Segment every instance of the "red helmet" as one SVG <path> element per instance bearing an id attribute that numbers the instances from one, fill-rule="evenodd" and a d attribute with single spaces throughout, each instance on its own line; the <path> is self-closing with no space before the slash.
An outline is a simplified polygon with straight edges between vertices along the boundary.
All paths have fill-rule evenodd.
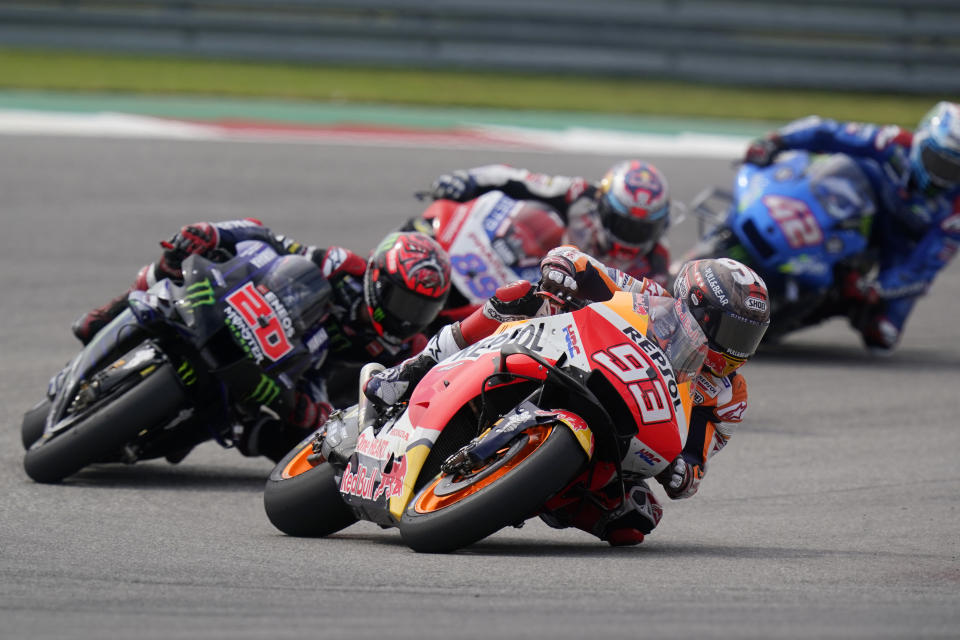
<path id="1" fill-rule="evenodd" d="M 451 269 L 447 253 L 435 240 L 420 232 L 392 233 L 382 241 L 369 260 L 364 279 L 364 298 L 373 327 L 379 335 L 400 340 L 408 338 L 426 328 L 436 317 L 445 304 L 451 286 Z"/>
<path id="2" fill-rule="evenodd" d="M 651 164 L 632 159 L 613 166 L 601 180 L 600 187 L 599 211 L 602 223 L 613 242 L 613 248 L 616 252 L 643 255 L 649 253 L 660 239 L 669 224 L 670 199 L 668 183 L 659 170 Z"/>
<path id="3" fill-rule="evenodd" d="M 754 354 L 770 323 L 769 295 L 765 283 L 753 270 L 739 262 L 728 258 L 689 261 L 683 265 L 674 283 L 674 297 L 684 302 L 708 339 L 708 351 L 703 365 L 717 376 L 727 376 L 741 366 Z"/>

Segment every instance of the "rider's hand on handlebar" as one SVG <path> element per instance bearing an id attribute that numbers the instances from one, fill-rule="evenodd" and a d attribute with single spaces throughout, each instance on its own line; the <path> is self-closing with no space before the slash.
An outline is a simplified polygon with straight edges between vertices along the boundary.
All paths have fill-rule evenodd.
<path id="1" fill-rule="evenodd" d="M 476 183 L 469 173 L 463 170 L 456 170 L 449 174 L 445 174 L 436 179 L 431 188 L 431 194 L 434 199 L 448 199 L 462 202 L 471 199 L 476 191 Z"/>
<path id="2" fill-rule="evenodd" d="M 753 140 L 748 147 L 742 162 L 762 167 L 770 166 L 777 154 L 784 148 L 780 137 L 774 134 L 766 137 Z"/>
<path id="3" fill-rule="evenodd" d="M 187 256 L 195 254 L 207 255 L 219 245 L 219 237 L 217 229 L 212 224 L 205 222 L 199 222 L 185 226 L 168 241 L 163 241 L 159 244 L 164 250 L 161 261 L 157 264 L 157 269 L 162 275 L 178 279 L 182 277 L 181 264 Z"/>
<path id="4" fill-rule="evenodd" d="M 568 306 L 578 300 L 578 285 L 576 279 L 577 274 L 575 265 L 568 259 L 559 255 L 549 255 L 541 261 L 541 277 L 538 294 L 553 301 L 561 307 Z"/>

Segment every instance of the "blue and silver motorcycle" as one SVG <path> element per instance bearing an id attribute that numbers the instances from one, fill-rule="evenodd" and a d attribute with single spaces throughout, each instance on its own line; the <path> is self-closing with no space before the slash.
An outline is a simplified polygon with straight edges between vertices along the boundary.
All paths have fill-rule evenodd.
<path id="1" fill-rule="evenodd" d="M 329 309 L 330 285 L 318 267 L 306 257 L 280 254 L 264 242 L 239 242 L 236 254 L 215 262 L 195 255 L 184 260 L 182 286 L 164 279 L 145 292 L 135 291 L 129 295 L 127 308 L 104 328 L 50 383 L 46 398 L 25 414 L 22 425 L 25 473 L 37 482 L 58 482 L 91 464 L 134 461 L 164 457 L 175 463 L 199 443 L 213 439 L 225 447 L 237 446 L 244 425 L 263 426 L 289 412 L 297 380 L 328 342 L 319 324 Z"/>
<path id="2" fill-rule="evenodd" d="M 764 340 L 775 340 L 787 333 L 853 312 L 842 292 L 843 283 L 865 276 L 875 268 L 876 257 L 870 247 L 869 239 L 876 205 L 875 196 L 866 176 L 853 160 L 842 154 L 819 155 L 802 152 L 783 153 L 769 168 L 743 164 L 736 175 L 733 193 L 714 188 L 701 192 L 690 205 L 700 222 L 700 241 L 682 260 L 722 257 L 732 258 L 750 266 L 765 280 L 772 298 L 771 325 Z"/>

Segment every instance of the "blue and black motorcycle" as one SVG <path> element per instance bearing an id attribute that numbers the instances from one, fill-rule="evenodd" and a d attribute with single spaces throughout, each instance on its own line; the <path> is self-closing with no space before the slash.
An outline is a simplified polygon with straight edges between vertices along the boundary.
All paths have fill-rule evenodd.
<path id="1" fill-rule="evenodd" d="M 876 206 L 874 193 L 866 176 L 853 160 L 842 154 L 819 155 L 802 152 L 783 153 L 769 168 L 743 164 L 736 175 L 733 193 L 714 188 L 701 192 L 690 205 L 700 222 L 701 240 L 682 260 L 728 257 L 749 265 L 766 281 L 771 297 L 771 325 L 764 340 L 775 340 L 787 333 L 816 324 L 831 317 L 847 315 L 854 312 L 842 291 L 844 284 L 866 276 L 876 267 L 876 256 L 869 241 Z"/>
<path id="2" fill-rule="evenodd" d="M 131 292 L 126 309 L 109 324 L 51 381 L 46 398 L 25 414 L 22 425 L 26 473 L 37 482 L 57 482 L 94 463 L 135 461 L 163 457 L 176 463 L 197 444 L 211 439 L 228 448 L 237 445 L 243 431 L 236 425 L 264 426 L 289 412 L 297 380 L 328 342 L 319 323 L 329 309 L 330 286 L 318 267 L 306 257 L 279 254 L 263 242 L 241 242 L 235 255 L 216 262 L 195 255 L 184 260 L 182 286 L 164 279 L 145 292 Z"/>

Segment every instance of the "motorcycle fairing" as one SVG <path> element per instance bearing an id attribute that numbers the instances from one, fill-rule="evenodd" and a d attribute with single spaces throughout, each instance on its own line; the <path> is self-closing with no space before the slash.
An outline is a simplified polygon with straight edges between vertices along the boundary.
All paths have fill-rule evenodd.
<path id="1" fill-rule="evenodd" d="M 575 312 L 504 324 L 491 336 L 439 363 L 417 384 L 405 413 L 376 433 L 371 426 L 360 435 L 357 450 L 341 478 L 340 490 L 348 504 L 362 511 L 373 521 L 388 525 L 397 523 L 413 495 L 415 483 L 431 450 L 441 433 L 460 409 L 479 395 L 477 382 L 503 370 L 540 380 L 546 379 L 547 370 L 531 358 L 518 353 L 502 357 L 500 349 L 509 343 L 525 347 L 553 365 L 562 357 L 580 370 L 605 369 L 587 357 L 602 352 L 611 344 L 626 344 L 628 336 L 637 347 L 636 353 L 653 368 L 643 380 L 648 381 L 651 376 L 660 381 L 660 401 L 665 401 L 668 418 L 646 421 L 638 403 L 645 399 L 630 389 L 640 380 L 626 382 L 610 370 L 603 371 L 643 429 L 639 442 L 644 446 L 639 451 L 654 452 L 657 457 L 650 466 L 651 475 L 662 468 L 680 452 L 686 434 L 691 403 L 689 382 L 671 385 L 675 377 L 666 356 L 653 341 L 646 339 L 647 317 L 638 299 L 632 294 L 621 292 L 608 301 L 594 304 Z M 493 378 L 487 388 L 517 383 Z M 576 425 L 567 424 L 580 439 Z"/>
<path id="2" fill-rule="evenodd" d="M 803 289 L 821 289 L 831 285 L 833 277 L 833 266 L 842 260 L 866 251 L 875 206 L 874 196 L 862 171 L 844 155 L 818 156 L 800 151 L 782 155 L 779 162 L 763 169 L 749 164 L 741 168 L 735 183 L 735 207 L 730 211 L 727 224 L 750 254 L 749 261 L 756 270 L 771 274 L 781 274 L 780 282 L 768 277 L 767 284 L 780 290 L 788 278 Z"/>

